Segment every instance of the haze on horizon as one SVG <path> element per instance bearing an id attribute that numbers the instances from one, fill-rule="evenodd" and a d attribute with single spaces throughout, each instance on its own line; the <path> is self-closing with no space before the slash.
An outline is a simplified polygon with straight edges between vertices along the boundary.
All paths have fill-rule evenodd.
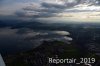
<path id="1" fill-rule="evenodd" d="M 62 21 L 69 22 L 67 21 L 80 22 L 99 22 L 100 20 L 100 1 L 98 0 L 0 0 L 0 20 L 6 19 L 13 20 L 41 20 L 54 21 L 58 22 L 56 21 Z"/>

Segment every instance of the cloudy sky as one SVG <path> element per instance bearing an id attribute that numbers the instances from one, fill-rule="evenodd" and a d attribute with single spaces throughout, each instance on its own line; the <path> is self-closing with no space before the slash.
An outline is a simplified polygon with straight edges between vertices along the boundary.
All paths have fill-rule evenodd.
<path id="1" fill-rule="evenodd" d="M 0 0 L 0 19 L 4 19 L 6 18 L 11 19 L 15 19 L 30 20 L 34 19 L 43 20 L 51 20 L 55 21 L 59 20 L 67 22 L 65 21 L 71 21 L 78 22 L 76 21 L 87 22 L 99 22 L 100 18 L 100 0 Z"/>

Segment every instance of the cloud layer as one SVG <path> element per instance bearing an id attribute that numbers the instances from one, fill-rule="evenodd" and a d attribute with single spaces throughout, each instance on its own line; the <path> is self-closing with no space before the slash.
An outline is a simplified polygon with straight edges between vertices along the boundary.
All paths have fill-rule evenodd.
<path id="1" fill-rule="evenodd" d="M 22 20 L 34 20 L 34 19 L 38 19 L 39 20 L 39 19 L 41 20 L 45 18 L 45 21 L 47 19 L 47 20 L 50 20 L 51 19 L 51 20 L 54 20 L 55 19 L 56 21 L 57 19 L 59 20 L 60 18 L 61 20 L 68 19 L 64 21 L 71 21 L 72 20 L 72 21 L 76 19 L 76 16 L 78 21 L 83 21 L 83 20 L 86 20 L 85 22 L 88 21 L 87 19 L 83 19 L 83 17 L 90 17 L 90 19 L 89 19 L 90 21 L 97 21 L 99 17 L 100 18 L 100 16 L 95 16 L 95 17 L 93 17 L 93 18 L 95 18 L 94 20 L 91 20 L 92 19 L 92 17 L 90 16 L 90 13 L 91 13 L 91 16 L 93 12 L 95 12 L 95 15 L 97 15 L 97 12 L 100 12 L 100 1 L 99 0 L 31 0 L 31 1 L 30 0 L 27 1 L 27 0 L 22 0 L 22 1 L 19 1 L 19 0 L 17 1 L 17 0 L 14 0 L 14 1 L 10 0 L 11 3 L 13 3 L 12 5 L 6 0 L 3 1 L 3 0 L 1 1 L 3 5 L 2 6 L 0 6 L 1 9 L 0 9 L 0 19 L 2 17 L 2 14 L 3 16 L 8 16 L 9 14 L 10 16 L 13 15 L 15 19 L 22 19 Z M 80 16 L 82 16 L 82 19 L 81 20 L 79 20 L 79 18 L 77 17 L 76 12 L 77 14 L 80 12 L 81 13 Z M 86 13 L 87 12 L 87 14 L 85 14 L 85 16 L 83 14 L 82 12 Z M 71 15 L 68 15 L 69 13 L 71 13 Z M 7 2 L 5 4 L 3 2 Z M 51 18 L 54 18 L 54 19 L 51 19 Z M 57 19 L 55 19 L 56 17 Z M 73 19 L 74 17 L 75 19 Z M 89 12 L 89 15 L 88 15 Z M 74 13 L 72 14 L 72 13 Z M 98 15 L 99 15 L 100 13 Z M 64 17 L 64 19 L 63 18 Z M 48 19 L 48 18 L 50 18 Z M 9 4 L 8 3 L 9 3 Z M 93 14 L 94 15 L 94 14 Z"/>
<path id="2" fill-rule="evenodd" d="M 32 4 L 28 6 L 23 8 L 21 11 L 17 11 L 15 14 L 21 17 L 29 17 L 40 18 L 47 17 L 45 18 L 50 17 L 61 17 L 60 13 L 61 15 L 61 13 L 74 12 L 87 12 L 91 11 L 89 12 L 94 11 L 100 11 L 100 5 L 99 7 L 100 1 L 98 0 L 54 0 L 56 1 L 52 0 L 48 1 L 50 0 L 43 0 L 45 1 L 41 0 L 40 3 L 32 3 Z"/>

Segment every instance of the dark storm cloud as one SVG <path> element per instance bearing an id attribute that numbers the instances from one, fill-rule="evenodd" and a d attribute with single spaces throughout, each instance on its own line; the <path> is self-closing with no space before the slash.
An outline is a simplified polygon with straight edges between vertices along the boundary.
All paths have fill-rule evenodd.
<path id="1" fill-rule="evenodd" d="M 16 11 L 15 14 L 21 17 L 26 15 L 26 12 L 24 11 Z"/>
<path id="2" fill-rule="evenodd" d="M 43 2 L 44 3 L 41 3 L 42 6 L 46 8 L 52 8 L 61 9 L 65 9 L 66 7 L 66 5 L 56 4 Z"/>
<path id="3" fill-rule="evenodd" d="M 52 8 L 46 8 L 34 9 L 33 7 L 33 9 L 29 7 L 30 8 L 26 7 L 28 8 L 22 8 L 26 11 L 30 11 L 30 13 L 34 12 L 37 13 L 35 12 L 40 13 L 42 12 L 43 13 L 58 13 L 62 11 L 62 9 Z"/>
<path id="4" fill-rule="evenodd" d="M 21 17 L 26 17 L 33 18 L 31 17 L 35 18 L 44 17 L 49 17 L 56 16 L 56 14 L 54 13 L 49 12 L 51 11 L 47 12 L 44 12 L 40 11 L 42 12 L 38 12 L 38 14 L 33 14 L 37 12 L 16 12 L 15 14 Z"/>
<path id="5" fill-rule="evenodd" d="M 80 4 L 87 4 L 85 5 L 90 6 L 94 5 L 95 6 L 100 4 L 100 0 L 59 0 L 57 1 L 62 1 L 62 3 L 61 4 L 57 3 L 49 2 L 42 1 L 41 3 L 34 4 L 30 6 L 26 7 L 25 7 L 20 11 L 16 12 L 15 14 L 21 17 L 28 17 L 33 18 L 31 17 L 36 18 L 51 17 L 59 17 L 58 13 L 59 15 L 59 13 L 68 12 L 85 12 L 83 11 L 87 12 L 85 11 L 91 11 L 91 10 L 91 9 L 89 10 L 85 9 L 87 10 L 74 9 L 79 7 L 80 6 L 76 7 L 74 7 Z M 92 10 L 93 11 L 97 11 L 96 10 Z M 71 9 L 72 8 L 72 10 L 68 10 Z"/>
<path id="6" fill-rule="evenodd" d="M 54 4 L 46 3 L 41 3 L 41 7 L 39 7 L 35 8 L 31 6 L 23 8 L 23 12 L 21 11 L 15 13 L 16 15 L 21 16 L 26 16 L 30 17 L 29 16 L 33 17 L 37 17 L 35 18 L 40 17 L 49 17 L 56 16 L 56 14 L 63 12 L 64 9 L 65 11 L 66 7 L 65 5 Z"/>
<path id="7" fill-rule="evenodd" d="M 49 17 L 56 16 L 56 14 L 52 13 L 40 13 L 36 16 L 34 17 Z"/>
<path id="8" fill-rule="evenodd" d="M 58 14 L 63 12 L 67 9 L 71 8 L 75 8 L 73 7 L 79 4 L 85 4 L 83 3 L 88 4 L 90 5 L 88 6 L 97 4 L 100 2 L 96 0 L 71 0 L 73 1 L 67 0 L 62 0 L 63 4 L 53 3 L 43 1 L 43 2 L 37 4 L 38 5 L 40 6 L 36 6 L 36 3 L 35 5 L 33 5 L 26 7 L 22 9 L 23 11 L 16 12 L 15 14 L 19 16 L 21 16 L 25 17 L 23 16 L 28 17 L 40 18 L 45 17 L 53 17 L 58 16 Z M 69 11 L 74 12 L 82 12 L 81 10 L 77 11 L 79 10 L 68 10 L 65 12 L 71 12 Z M 83 11 L 87 11 L 88 10 L 83 10 Z"/>
<path id="9" fill-rule="evenodd" d="M 23 8 L 23 12 L 21 11 L 14 13 L 17 14 L 18 16 L 22 16 L 25 17 L 23 16 L 28 17 L 30 16 L 31 17 L 37 17 L 35 18 L 40 17 L 40 18 L 45 17 L 53 17 L 58 16 L 58 14 L 63 12 L 65 9 L 73 7 L 76 3 L 66 3 L 64 2 L 63 4 L 53 3 L 46 2 L 43 2 L 38 4 L 40 6 L 37 6 L 33 5 L 28 7 Z M 35 7 L 34 8 L 34 6 L 35 6 Z"/>

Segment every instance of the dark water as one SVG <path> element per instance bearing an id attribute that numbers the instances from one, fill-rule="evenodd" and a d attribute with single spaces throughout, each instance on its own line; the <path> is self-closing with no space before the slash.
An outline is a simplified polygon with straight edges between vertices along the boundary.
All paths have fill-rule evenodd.
<path id="1" fill-rule="evenodd" d="M 94 47 L 100 49 L 100 40 L 99 42 L 100 38 L 100 24 L 84 24 L 86 23 L 82 24 L 41 24 L 37 22 L 38 23 L 28 23 L 12 25 L 5 27 L 1 27 L 0 30 L 0 53 L 3 54 L 15 53 L 17 52 L 30 50 L 36 47 L 42 43 L 40 42 L 46 39 L 51 39 L 56 37 L 57 38 L 63 37 L 66 35 L 61 35 L 62 33 L 61 31 L 69 32 L 70 33 L 69 37 L 73 38 L 73 41 L 71 42 L 76 42 L 74 43 L 78 45 L 77 46 L 81 49 L 80 51 L 85 49 L 90 48 L 90 44 L 92 43 L 92 44 L 94 43 L 95 44 Z M 59 35 L 52 32 L 55 31 L 60 31 L 61 34 Z"/>

